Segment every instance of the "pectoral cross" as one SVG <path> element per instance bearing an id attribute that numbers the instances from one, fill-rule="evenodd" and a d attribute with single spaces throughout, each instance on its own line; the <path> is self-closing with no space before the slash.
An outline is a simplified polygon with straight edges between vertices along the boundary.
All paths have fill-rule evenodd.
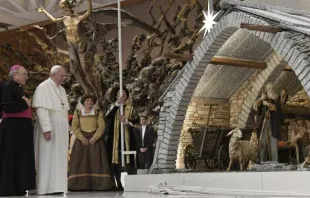
<path id="1" fill-rule="evenodd" d="M 64 104 L 61 97 L 61 89 L 60 88 L 56 88 L 59 90 L 57 92 L 56 89 L 55 89 L 53 84 L 50 82 L 55 93 L 61 102 L 61 104 L 64 110 Z"/>

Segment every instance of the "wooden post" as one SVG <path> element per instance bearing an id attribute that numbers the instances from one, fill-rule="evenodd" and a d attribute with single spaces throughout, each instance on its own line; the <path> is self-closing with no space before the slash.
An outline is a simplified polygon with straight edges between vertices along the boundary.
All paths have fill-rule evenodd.
<path id="1" fill-rule="evenodd" d="M 267 65 L 264 61 L 256 61 L 244 59 L 240 59 L 227 57 L 218 56 L 214 56 L 211 61 L 211 64 L 218 65 L 227 65 L 239 67 L 253 68 L 256 69 L 264 69 L 268 66 Z"/>
<path id="2" fill-rule="evenodd" d="M 266 32 L 275 34 L 279 32 L 282 32 L 283 30 L 282 28 L 274 26 L 268 26 L 264 25 L 252 24 L 241 23 L 240 27 L 243 28 L 250 30 L 258 31 L 262 32 Z"/>

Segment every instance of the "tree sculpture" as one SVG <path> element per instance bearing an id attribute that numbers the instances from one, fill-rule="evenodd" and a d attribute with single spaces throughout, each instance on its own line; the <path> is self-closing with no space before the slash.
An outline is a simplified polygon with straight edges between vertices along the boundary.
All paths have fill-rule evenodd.
<path id="1" fill-rule="evenodd" d="M 75 14 L 73 8 L 77 5 L 76 1 L 61 0 L 59 6 L 67 15 L 60 18 L 55 18 L 50 14 L 42 7 L 39 7 L 38 12 L 43 12 L 53 23 L 62 22 L 64 23 L 67 43 L 68 45 L 70 61 L 70 70 L 74 75 L 77 80 L 81 85 L 84 91 L 90 93 L 94 93 L 98 99 L 102 98 L 102 91 L 95 89 L 93 85 L 100 85 L 100 74 L 96 72 L 96 68 L 94 66 L 94 57 L 96 50 L 95 42 L 84 42 L 85 35 L 81 36 L 79 32 L 80 24 L 88 19 L 92 11 L 92 1 L 88 0 L 89 7 L 87 12 L 83 15 L 79 15 Z M 86 75 L 91 74 L 93 75 Z"/>
<path id="2" fill-rule="evenodd" d="M 46 14 L 53 22 L 57 23 L 58 30 L 53 36 L 46 27 L 35 26 L 30 30 L 22 30 L 30 36 L 35 39 L 40 49 L 33 48 L 38 52 L 43 55 L 40 61 L 37 56 L 30 57 L 26 54 L 20 53 L 18 49 L 10 49 L 9 45 L 0 46 L 1 54 L 2 59 L 11 60 L 13 56 L 26 66 L 29 65 L 28 69 L 30 73 L 37 74 L 40 72 L 42 79 L 46 77 L 50 66 L 54 64 L 60 64 L 70 68 L 70 72 L 73 76 L 68 79 L 66 86 L 69 93 L 71 103 L 73 110 L 76 103 L 76 98 L 83 92 L 89 92 L 95 94 L 98 99 L 99 107 L 104 110 L 108 106 L 112 87 L 114 87 L 118 80 L 118 64 L 116 59 L 118 50 L 118 42 L 117 38 L 109 40 L 106 37 L 107 33 L 117 28 L 117 24 L 105 23 L 101 23 L 91 19 L 103 14 L 117 18 L 117 9 L 113 8 L 103 8 L 92 11 L 91 0 L 87 0 L 89 7 L 87 12 L 81 15 L 75 14 L 73 8 L 83 2 L 83 0 L 61 0 L 59 6 L 65 11 L 66 15 L 56 19 L 41 7 L 37 10 Z M 125 10 L 121 10 L 122 14 L 122 20 L 127 21 L 122 24 L 123 27 L 131 25 L 141 28 L 145 32 L 135 36 L 130 47 L 130 54 L 126 61 L 124 72 L 124 83 L 132 93 L 134 103 L 139 107 L 140 111 L 148 111 L 151 115 L 154 109 L 158 110 L 161 105 L 159 99 L 183 67 L 186 62 L 179 59 L 163 56 L 167 53 L 180 54 L 178 55 L 191 54 L 198 37 L 198 32 L 201 26 L 202 17 L 202 11 L 206 8 L 196 0 L 188 0 L 188 4 L 178 5 L 172 19 L 168 19 L 167 15 L 172 12 L 171 8 L 178 1 L 170 0 L 166 9 L 160 6 L 156 8 L 156 0 L 154 0 L 150 6 L 149 13 L 153 22 L 149 25 Z M 57 36 L 62 36 L 67 41 L 68 47 L 68 51 L 59 49 L 54 40 Z M 197 16 L 192 22 L 188 23 L 188 18 L 190 14 Z M 27 41 L 16 38 L 21 45 L 29 45 Z M 158 9 L 160 13 L 160 18 L 153 14 L 154 9 Z M 44 39 L 36 34 L 39 30 L 46 38 Z M 194 27 L 189 27 L 191 23 Z M 99 53 L 98 46 L 101 48 Z M 40 79 L 34 85 L 39 83 Z M 78 87 L 82 86 L 82 90 Z"/>
<path id="3" fill-rule="evenodd" d="M 192 0 L 182 6 L 178 6 L 175 14 L 172 20 L 168 21 L 167 14 L 171 11 L 171 7 L 175 4 L 175 0 L 170 0 L 167 8 L 163 9 L 163 7 L 159 6 L 160 16 L 158 21 L 152 13 L 157 0 L 154 0 L 150 6 L 149 13 L 153 21 L 152 24 L 147 24 L 126 11 L 122 10 L 122 20 L 129 20 L 131 24 L 141 28 L 147 31 L 149 35 L 143 34 L 139 34 L 134 37 L 124 71 L 124 83 L 132 93 L 134 103 L 139 107 L 140 111 L 147 111 L 151 114 L 156 107 L 160 107 L 161 102 L 158 100 L 183 67 L 186 62 L 177 59 L 165 57 L 164 53 L 185 54 L 192 54 L 194 45 L 198 37 L 198 32 L 202 24 L 202 10 L 206 8 L 196 0 Z M 115 17 L 117 16 L 117 9 L 111 8 L 104 8 L 93 11 L 93 14 L 101 13 Z M 195 9 L 197 13 L 193 23 L 195 28 L 190 29 L 188 23 L 188 17 Z M 102 84 L 106 84 L 105 78 Z"/>

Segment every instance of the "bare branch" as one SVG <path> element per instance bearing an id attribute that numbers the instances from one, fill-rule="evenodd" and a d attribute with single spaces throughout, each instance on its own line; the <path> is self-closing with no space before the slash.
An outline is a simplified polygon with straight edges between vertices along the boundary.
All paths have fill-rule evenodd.
<path id="1" fill-rule="evenodd" d="M 152 23 L 151 26 L 154 26 L 156 24 L 156 20 L 152 12 L 154 5 L 157 0 L 153 0 L 148 11 L 148 12 L 150 15 L 152 19 Z"/>
<path id="2" fill-rule="evenodd" d="M 172 5 L 172 1 L 170 1 L 169 5 L 165 12 L 162 10 L 162 7 L 159 7 L 161 14 L 162 17 L 164 22 L 165 22 L 165 23 L 167 27 L 169 32 L 173 34 L 176 34 L 175 29 L 173 29 L 171 25 L 168 21 L 166 17 L 167 14 L 171 8 L 173 4 Z"/>
<path id="3" fill-rule="evenodd" d="M 146 30 L 151 33 L 155 33 L 154 32 L 158 33 L 158 30 L 154 28 L 148 24 L 142 21 L 138 18 L 130 13 L 124 10 L 121 10 L 121 15 L 123 19 L 126 19 L 132 21 L 132 24 L 136 26 Z M 117 17 L 117 9 L 115 8 L 104 8 L 96 10 L 95 11 L 94 9 L 92 13 L 99 14 L 105 14 L 110 16 Z"/>

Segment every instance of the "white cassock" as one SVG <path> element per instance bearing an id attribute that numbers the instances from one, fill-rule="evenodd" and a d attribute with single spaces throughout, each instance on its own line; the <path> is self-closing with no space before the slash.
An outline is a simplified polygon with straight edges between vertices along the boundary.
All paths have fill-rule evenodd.
<path id="1" fill-rule="evenodd" d="M 49 78 L 40 84 L 36 89 L 33 99 L 32 106 L 36 109 L 37 115 L 35 127 L 35 153 L 37 177 L 37 194 L 45 194 L 59 192 L 67 192 L 67 175 L 68 153 L 68 132 L 69 128 L 68 121 L 68 113 L 69 107 L 65 89 L 61 86 L 57 87 L 53 80 Z M 47 141 L 42 133 L 51 131 L 51 140 Z"/>

